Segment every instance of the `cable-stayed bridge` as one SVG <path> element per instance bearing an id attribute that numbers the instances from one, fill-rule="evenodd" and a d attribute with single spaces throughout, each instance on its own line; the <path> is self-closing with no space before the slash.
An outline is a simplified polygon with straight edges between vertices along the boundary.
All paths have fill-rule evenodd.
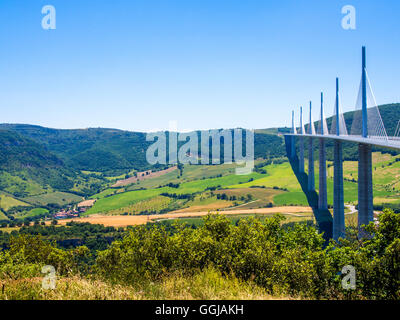
<path id="1" fill-rule="evenodd" d="M 361 82 L 350 132 L 348 132 L 342 111 L 339 90 L 339 78 L 336 79 L 336 99 L 330 131 L 327 125 L 324 109 L 323 93 L 321 93 L 321 105 L 320 118 L 316 129 L 311 115 L 312 106 L 310 101 L 310 113 L 308 125 L 303 124 L 303 109 L 300 107 L 300 117 L 299 130 L 295 127 L 294 110 L 292 114 L 292 126 L 291 133 L 285 135 L 286 151 L 291 162 L 298 161 L 296 168 L 300 174 L 305 174 L 304 163 L 304 155 L 305 141 L 308 141 L 308 168 L 307 191 L 315 192 L 314 156 L 313 143 L 318 140 L 319 145 L 319 179 L 318 204 L 316 209 L 320 212 L 328 212 L 327 193 L 326 148 L 327 139 L 334 141 L 334 161 L 333 220 L 332 233 L 334 240 L 344 236 L 345 232 L 343 180 L 343 165 L 342 142 L 358 143 L 358 223 L 360 236 L 365 235 L 362 226 L 374 220 L 373 211 L 372 151 L 372 146 L 384 147 L 400 151 L 400 124 L 397 129 L 394 137 L 388 137 L 370 84 L 366 66 L 366 54 L 365 47 L 362 47 L 362 71 Z M 296 152 L 296 138 L 298 142 L 299 155 Z"/>

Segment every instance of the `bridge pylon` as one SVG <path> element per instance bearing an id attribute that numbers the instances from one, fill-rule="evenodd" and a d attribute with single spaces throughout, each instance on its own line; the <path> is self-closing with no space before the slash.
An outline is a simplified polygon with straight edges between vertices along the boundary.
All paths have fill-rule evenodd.
<path id="1" fill-rule="evenodd" d="M 292 112 L 292 125 L 291 132 L 289 133 L 293 134 L 289 137 L 287 137 L 286 144 L 288 157 L 291 159 L 294 159 L 296 155 L 295 135 L 297 132 L 295 125 L 294 113 L 294 109 Z"/>
<path id="2" fill-rule="evenodd" d="M 360 237 L 364 236 L 364 232 L 361 227 L 362 225 L 366 225 L 374 219 L 373 212 L 373 193 L 372 170 L 372 158 L 371 145 L 360 143 L 358 150 L 359 157 L 358 166 L 358 221 L 359 235 Z M 368 118 L 367 85 L 366 62 L 366 50 L 364 46 L 362 49 L 362 124 L 362 138 L 368 138 Z"/>
<path id="3" fill-rule="evenodd" d="M 339 140 L 334 140 L 334 187 L 333 194 L 334 198 L 333 205 L 333 239 L 337 240 L 341 237 L 345 237 L 345 228 L 344 205 L 343 176 L 343 165 L 342 146 L 342 142 Z M 339 80 L 340 79 L 336 78 L 336 93 L 335 112 L 336 128 L 335 133 L 338 137 L 342 131 L 340 127 L 342 124 L 340 120 L 339 95 Z"/>
<path id="4" fill-rule="evenodd" d="M 304 162 L 304 137 L 299 137 L 299 172 L 301 173 L 305 173 Z M 300 131 L 301 135 L 304 135 L 305 133 L 303 122 L 302 107 L 300 107 Z"/>
<path id="5" fill-rule="evenodd" d="M 312 136 L 309 138 L 308 155 L 308 191 L 315 191 L 315 178 L 314 161 L 313 140 Z M 309 113 L 310 111 L 309 118 L 309 123 L 308 134 L 313 135 L 315 134 L 315 130 L 312 118 L 312 103 L 310 100 L 310 108 Z"/>
<path id="6" fill-rule="evenodd" d="M 319 140 L 319 187 L 318 210 L 328 210 L 327 197 L 327 182 L 326 159 L 326 150 L 325 139 L 321 138 Z M 323 105 L 323 93 L 321 93 L 321 116 L 319 130 L 318 134 L 323 135 L 327 134 L 326 121 L 325 121 Z"/>

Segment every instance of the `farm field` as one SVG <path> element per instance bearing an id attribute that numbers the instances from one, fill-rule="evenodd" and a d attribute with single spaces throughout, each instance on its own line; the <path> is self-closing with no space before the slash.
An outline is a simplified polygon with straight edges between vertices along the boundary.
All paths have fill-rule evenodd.
<path id="1" fill-rule="evenodd" d="M 59 205 L 62 206 L 69 204 L 76 203 L 82 201 L 82 197 L 74 194 L 63 192 L 54 192 L 50 193 L 47 193 L 39 195 L 23 198 L 23 200 L 32 204 L 41 206 L 45 206 L 51 203 L 54 203 Z"/>
<path id="2" fill-rule="evenodd" d="M 156 196 L 156 197 L 140 201 L 128 206 L 113 210 L 109 211 L 108 214 L 115 215 L 120 215 L 124 214 L 133 215 L 141 214 L 145 213 L 158 212 L 162 210 L 167 209 L 172 201 L 170 198 L 162 196 Z"/>
<path id="3" fill-rule="evenodd" d="M 113 185 L 112 186 L 113 188 L 118 187 L 125 186 L 141 181 L 155 178 L 156 177 L 160 177 L 168 173 L 173 172 L 177 170 L 177 166 L 174 166 L 163 170 L 151 172 L 137 172 L 137 177 L 134 176 L 126 179 L 120 180 L 119 180 Z"/>
<path id="4" fill-rule="evenodd" d="M 0 209 L 0 220 L 8 220 L 8 218 Z"/>
<path id="5" fill-rule="evenodd" d="M 23 218 L 21 219 L 33 217 L 45 214 L 49 212 L 48 209 L 42 208 L 34 208 L 32 209 L 16 213 L 15 216 L 15 218 Z"/>
<path id="6" fill-rule="evenodd" d="M 179 170 L 174 170 L 139 181 L 135 184 L 116 188 L 108 188 L 85 199 L 97 199 L 95 205 L 82 215 L 87 216 L 95 214 L 108 215 L 144 215 L 172 213 L 185 213 L 217 211 L 253 210 L 271 207 L 298 206 L 305 207 L 309 205 L 298 181 L 292 170 L 289 162 L 265 165 L 249 175 L 235 175 L 236 164 L 204 166 L 200 165 L 188 165 L 184 166 L 182 175 L 178 178 Z M 373 158 L 374 192 L 374 205 L 381 205 L 389 204 L 394 205 L 400 204 L 400 156 L 395 156 L 374 152 Z M 0 195 L 0 206 L 4 213 L 16 206 L 31 206 L 31 209 L 25 209 L 12 214 L 18 219 L 31 218 L 45 213 L 45 207 L 53 203 L 63 207 L 83 201 L 82 197 L 66 192 L 48 192 L 23 198 L 16 198 L 5 192 Z M 356 205 L 358 196 L 357 183 L 357 164 L 353 161 L 345 161 L 344 184 L 345 202 Z M 332 206 L 333 194 L 333 170 L 331 162 L 328 162 L 328 203 Z M 101 176 L 96 172 L 82 172 L 91 179 L 95 176 Z M 318 191 L 318 160 L 315 164 L 316 178 L 316 187 Z M 106 186 L 116 181 L 105 179 Z M 7 220 L 3 212 L 0 219 Z M 256 164 L 263 163 L 257 160 Z M 305 161 L 307 171 L 307 161 Z"/>
<path id="7" fill-rule="evenodd" d="M 162 176 L 157 177 L 150 179 L 139 181 L 138 184 L 129 187 L 128 190 L 134 190 L 140 188 L 153 188 L 170 183 L 179 183 L 190 182 L 190 181 L 206 179 L 230 175 L 235 174 L 235 170 L 238 166 L 235 164 L 209 165 L 189 165 L 184 166 L 183 172 L 182 176 L 178 178 L 178 172 L 176 171 L 168 173 Z"/>
<path id="8" fill-rule="evenodd" d="M 278 164 L 271 164 L 263 167 L 264 173 L 254 172 L 245 176 L 241 176 L 233 174 L 235 166 L 231 165 L 211 166 L 197 166 L 193 165 L 185 166 L 182 177 L 178 179 L 175 171 L 150 179 L 144 180 L 127 188 L 113 188 L 107 189 L 91 197 L 100 200 L 85 214 L 124 214 L 157 213 L 162 210 L 180 212 L 222 210 L 228 208 L 234 210 L 236 206 L 241 209 L 255 209 L 270 206 L 286 206 L 291 205 L 308 206 L 307 199 L 289 163 L 285 162 Z M 400 162 L 397 161 L 398 157 L 393 157 L 387 154 L 373 153 L 373 159 L 375 183 L 374 188 L 374 204 L 400 203 L 399 190 L 396 186 L 400 172 Z M 356 165 L 353 161 L 344 161 L 345 175 L 344 188 L 345 202 L 356 204 L 358 195 Z M 156 201 L 151 205 L 151 198 L 159 197 L 162 193 L 181 195 L 193 194 L 193 198 L 188 200 Z M 333 202 L 333 169 L 330 162 L 328 162 L 328 202 L 331 206 Z M 316 187 L 318 191 L 318 164 L 316 160 L 315 164 L 316 178 Z M 216 197 L 222 194 L 228 195 L 227 199 L 221 200 Z M 175 184 L 179 187 L 160 187 L 169 183 Z M 246 196 L 250 194 L 252 198 L 245 200 L 238 198 L 241 196 Z M 383 175 L 381 171 L 391 173 Z M 142 188 L 134 190 L 128 191 L 133 188 Z M 139 209 L 140 205 L 144 209 Z"/>
<path id="9" fill-rule="evenodd" d="M 4 194 L 0 194 L 0 209 L 4 209 L 6 211 L 13 207 L 23 206 L 28 207 L 32 206 L 30 204 L 16 199 L 8 195 Z"/>
<path id="10" fill-rule="evenodd" d="M 204 211 L 202 212 L 192 212 L 172 213 L 148 215 L 123 216 L 119 215 L 118 216 L 102 215 L 97 214 L 86 217 L 61 220 L 60 219 L 59 224 L 64 225 L 71 221 L 82 222 L 88 222 L 94 224 L 101 224 L 105 226 L 124 227 L 132 225 L 138 225 L 145 224 L 148 222 L 153 222 L 162 219 L 173 219 L 197 217 L 202 217 L 211 213 L 208 211 Z M 289 206 L 285 207 L 265 208 L 257 209 L 227 210 L 220 214 L 229 215 L 246 215 L 251 214 L 273 215 L 279 213 L 300 217 L 302 217 L 307 213 L 311 214 L 313 210 L 309 207 L 302 207 Z"/>
<path id="11" fill-rule="evenodd" d="M 152 198 L 160 195 L 161 193 L 170 191 L 171 188 L 164 187 L 164 188 L 153 189 L 132 191 L 126 192 L 103 198 L 97 200 L 94 206 L 85 213 L 85 215 L 97 213 L 106 213 L 118 209 L 130 206 L 140 201 Z"/>
<path id="12" fill-rule="evenodd" d="M 217 187 L 224 187 L 241 182 L 247 182 L 251 179 L 255 179 L 264 175 L 257 173 L 253 173 L 245 176 L 231 175 L 221 177 L 190 181 L 190 182 L 181 183 L 178 188 L 166 187 L 151 189 L 131 191 L 126 192 L 99 199 L 96 203 L 86 214 L 101 213 L 106 213 L 113 210 L 129 206 L 139 201 L 160 195 L 162 193 L 171 193 L 179 195 L 190 194 L 204 191 L 208 188 Z"/>

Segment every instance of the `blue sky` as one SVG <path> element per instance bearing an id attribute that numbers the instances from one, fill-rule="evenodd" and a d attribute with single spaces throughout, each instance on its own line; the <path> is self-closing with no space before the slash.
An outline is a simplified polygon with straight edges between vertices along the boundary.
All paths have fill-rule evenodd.
<path id="1" fill-rule="evenodd" d="M 378 104 L 400 102 L 400 20 L 400 0 L 298 1 L 232 0 L 0 0 L 0 122 L 25 123 L 61 128 L 109 127 L 139 131 L 168 128 L 169 121 L 177 120 L 179 129 L 227 128 L 231 127 L 262 128 L 290 125 L 291 109 L 314 102 L 314 119 L 319 116 L 319 92 L 324 90 L 326 98 L 326 112 L 329 116 L 333 112 L 335 77 L 340 76 L 343 111 L 353 110 L 356 99 L 361 72 L 361 46 L 366 44 L 368 70 Z M 344 30 L 341 26 L 341 8 L 349 3 L 357 9 L 357 30 Z M 56 8 L 57 30 L 42 30 L 42 6 L 52 4 Z"/>

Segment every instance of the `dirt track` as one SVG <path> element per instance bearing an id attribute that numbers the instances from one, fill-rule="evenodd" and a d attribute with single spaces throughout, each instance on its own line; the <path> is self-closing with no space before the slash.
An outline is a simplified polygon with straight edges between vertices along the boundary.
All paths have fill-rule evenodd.
<path id="1" fill-rule="evenodd" d="M 87 222 L 95 224 L 102 224 L 105 226 L 124 227 L 134 225 L 146 224 L 146 223 L 161 219 L 170 219 L 194 217 L 200 217 L 209 214 L 208 210 L 207 212 L 194 212 L 176 213 L 160 214 L 146 215 L 122 216 L 92 215 L 88 217 L 60 220 L 59 219 L 59 224 L 63 225 L 70 221 L 83 222 Z M 250 214 L 272 214 L 281 213 L 290 214 L 296 216 L 300 216 L 299 213 L 308 213 L 312 212 L 311 207 L 298 207 L 294 206 L 292 207 L 282 207 L 266 208 L 254 209 L 232 210 L 220 211 L 220 213 L 227 215 Z"/>

